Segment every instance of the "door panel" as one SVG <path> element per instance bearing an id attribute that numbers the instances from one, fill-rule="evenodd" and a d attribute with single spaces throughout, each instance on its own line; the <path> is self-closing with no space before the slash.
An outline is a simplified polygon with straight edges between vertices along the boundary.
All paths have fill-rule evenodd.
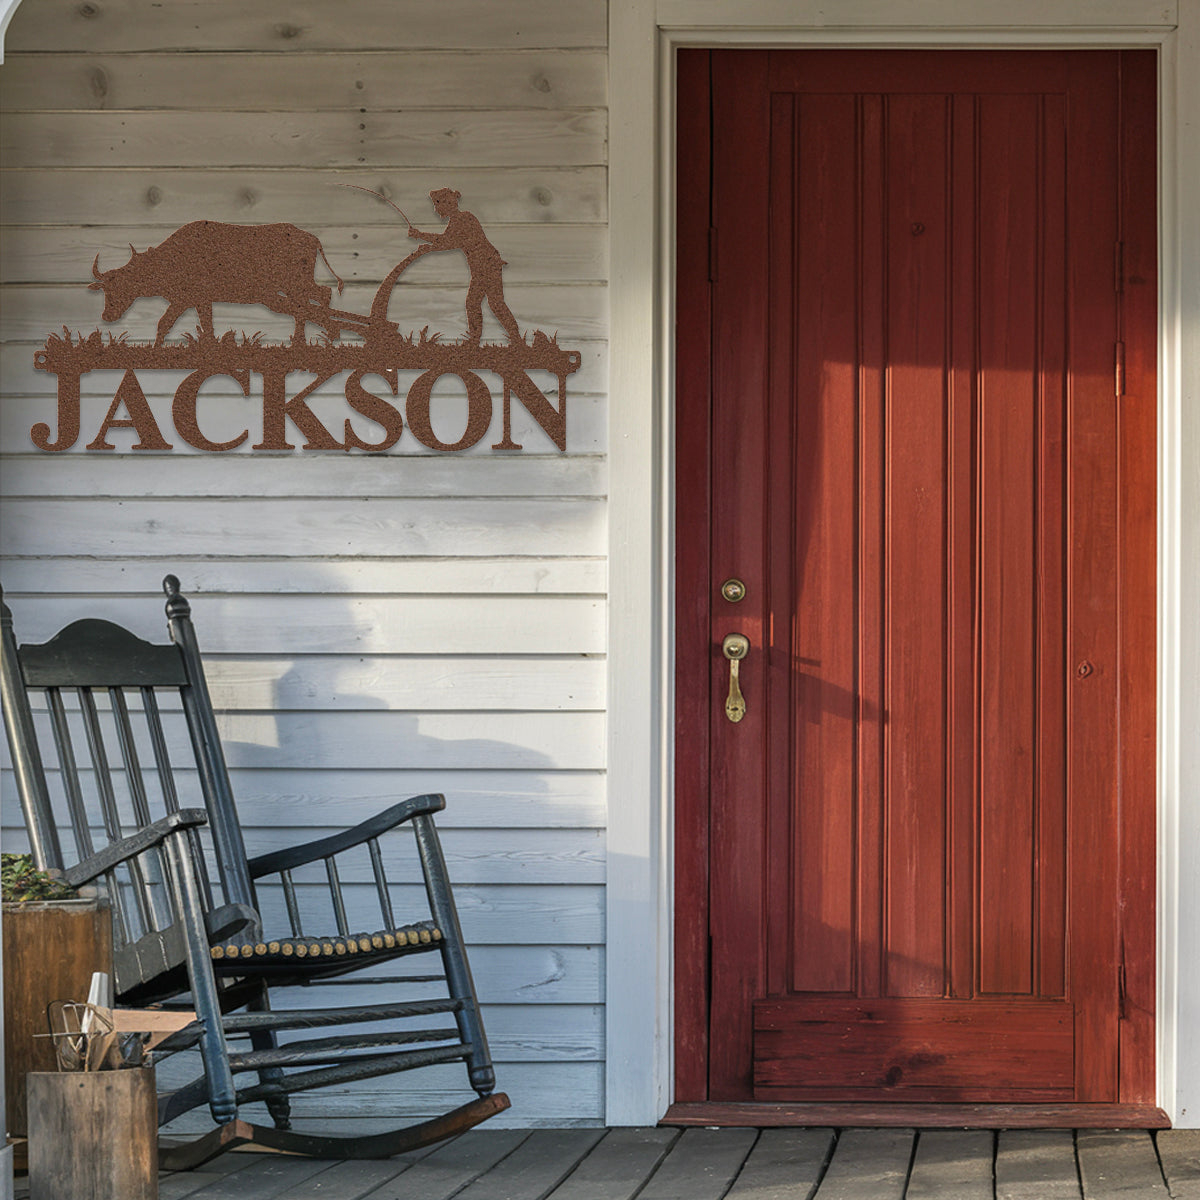
<path id="1" fill-rule="evenodd" d="M 712 276 L 703 305 L 681 301 L 681 315 L 702 313 L 711 329 L 679 339 L 709 357 L 708 433 L 706 467 L 680 463 L 681 513 L 696 480 L 705 479 L 704 518 L 681 514 L 681 537 L 702 523 L 709 554 L 680 557 L 680 689 L 703 678 L 708 710 L 689 702 L 677 715 L 681 758 L 702 752 L 679 777 L 708 794 L 679 800 L 682 822 L 699 813 L 704 836 L 685 843 L 706 856 L 709 947 L 706 1096 L 716 1100 L 1117 1101 L 1123 1002 L 1119 792 L 1120 626 L 1117 570 L 1121 549 L 1118 406 L 1112 369 L 1122 313 L 1111 267 L 1121 232 L 1119 146 L 1121 53 L 742 52 L 706 55 L 710 90 Z M 730 668 L 719 648 L 726 632 L 745 633 L 753 647 L 739 668 L 748 713 L 734 725 L 723 712 Z M 684 645 L 704 625 L 681 589 L 691 580 L 703 589 L 709 646 Z M 1151 662 L 1126 687 L 1153 691 L 1153 642 L 1132 648 Z M 1153 780 L 1142 765 L 1140 821 L 1153 823 Z M 746 581 L 746 599 L 731 605 L 718 591 L 730 576 Z M 705 872 L 681 863 L 681 886 L 697 887 Z"/>

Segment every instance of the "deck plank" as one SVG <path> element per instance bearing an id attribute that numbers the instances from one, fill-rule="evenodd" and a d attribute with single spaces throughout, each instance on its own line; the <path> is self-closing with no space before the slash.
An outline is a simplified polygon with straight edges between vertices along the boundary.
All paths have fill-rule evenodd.
<path id="1" fill-rule="evenodd" d="M 844 1129 L 838 1139 L 831 1162 L 817 1193 L 816 1200 L 903 1200 L 916 1131 L 909 1129 L 872 1129 Z"/>
<path id="2" fill-rule="evenodd" d="M 1076 1135 L 1076 1148 L 1085 1200 L 1114 1200 L 1119 1197 L 1128 1200 L 1169 1200 L 1151 1134 L 1141 1130 L 1079 1130 Z"/>
<path id="3" fill-rule="evenodd" d="M 160 1173 L 159 1190 L 159 1200 L 182 1200 L 193 1195 L 201 1189 L 231 1173 L 241 1169 L 253 1161 L 247 1154 L 235 1154 L 231 1152 L 221 1155 L 193 1171 Z"/>
<path id="4" fill-rule="evenodd" d="M 1156 1137 L 1157 1149 L 1172 1200 L 1200 1200 L 1200 1129 L 1158 1131 Z"/>
<path id="5" fill-rule="evenodd" d="M 1075 1157 L 1074 1134 L 1068 1130 L 1008 1130 L 999 1132 L 995 1165 L 996 1200 L 1081 1200 L 1082 1194 Z"/>
<path id="6" fill-rule="evenodd" d="M 327 1161 L 273 1154 L 262 1154 L 239 1169 L 224 1175 L 196 1191 L 189 1193 L 190 1200 L 273 1200 L 277 1197 L 290 1198 L 298 1187 L 310 1178 L 328 1169 L 330 1165 Z"/>
<path id="7" fill-rule="evenodd" d="M 935 1130 L 920 1132 L 905 1200 L 993 1200 L 993 1172 L 995 1137 L 990 1130 Z"/>
<path id="8" fill-rule="evenodd" d="M 288 1193 L 287 1200 L 362 1200 L 372 1194 L 378 1195 L 379 1188 L 392 1182 L 413 1164 L 396 1159 L 343 1161 L 327 1165 L 328 1169 L 308 1179 Z"/>
<path id="9" fill-rule="evenodd" d="M 758 1131 L 753 1129 L 723 1129 L 692 1128 L 685 1131 L 674 1144 L 658 1170 L 639 1195 L 638 1200 L 720 1200 L 736 1177 L 758 1137 Z"/>
<path id="10" fill-rule="evenodd" d="M 669 1128 L 616 1128 L 610 1130 L 570 1174 L 550 1195 L 552 1200 L 631 1200 L 655 1171 L 679 1135 L 678 1130 Z"/>
<path id="11" fill-rule="evenodd" d="M 446 1200 L 515 1151 L 531 1136 L 528 1130 L 476 1130 L 460 1137 L 426 1155 L 398 1176 L 370 1192 L 363 1200 Z M 247 1196 L 243 1200 L 257 1200 L 257 1197 Z"/>
<path id="12" fill-rule="evenodd" d="M 514 1151 L 455 1195 L 457 1200 L 544 1200 L 604 1136 L 604 1129 L 544 1129 L 535 1131 Z"/>
<path id="13" fill-rule="evenodd" d="M 835 1138 L 835 1131 L 831 1128 L 771 1128 L 763 1130 L 725 1200 L 812 1200 L 826 1168 Z"/>

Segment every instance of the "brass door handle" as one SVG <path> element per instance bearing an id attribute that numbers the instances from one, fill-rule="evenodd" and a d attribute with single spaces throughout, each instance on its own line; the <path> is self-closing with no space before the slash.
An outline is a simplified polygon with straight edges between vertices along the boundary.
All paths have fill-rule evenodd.
<path id="1" fill-rule="evenodd" d="M 729 721 L 736 723 L 742 720 L 746 711 L 746 703 L 739 684 L 739 663 L 749 652 L 751 641 L 743 634 L 729 634 L 724 637 L 722 644 L 722 652 L 730 663 L 730 675 L 729 692 L 725 704 L 725 713 Z"/>

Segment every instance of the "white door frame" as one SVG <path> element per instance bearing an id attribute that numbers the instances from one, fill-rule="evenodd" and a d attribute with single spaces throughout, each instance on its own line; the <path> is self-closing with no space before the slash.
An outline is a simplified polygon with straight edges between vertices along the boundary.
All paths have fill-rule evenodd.
<path id="1" fill-rule="evenodd" d="M 1200 1040 L 1186 1031 L 1200 1029 L 1200 954 L 1178 952 L 1200 936 L 1200 504 L 1200 154 L 1200 0 L 947 0 L 610 0 L 610 501 L 606 1116 L 611 1124 L 648 1124 L 659 1119 L 672 1099 L 673 594 L 673 487 L 674 59 L 679 46 L 737 46 L 1157 48 L 1160 58 L 1159 658 L 1157 1099 L 1177 1126 L 1200 1126 Z"/>

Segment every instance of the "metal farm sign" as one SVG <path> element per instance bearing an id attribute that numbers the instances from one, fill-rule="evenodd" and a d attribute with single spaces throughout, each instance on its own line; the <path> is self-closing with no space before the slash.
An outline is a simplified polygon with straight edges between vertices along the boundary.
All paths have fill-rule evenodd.
<path id="1" fill-rule="evenodd" d="M 103 321 L 118 322 L 136 300 L 156 296 L 167 302 L 153 342 L 133 343 L 125 333 L 53 334 L 35 357 L 35 367 L 57 376 L 57 423 L 36 423 L 29 433 L 38 449 L 57 453 L 74 447 L 81 435 L 81 378 L 90 371 L 123 371 L 105 417 L 86 445 L 88 451 L 114 450 L 110 431 L 129 428 L 137 437 L 131 449 L 165 451 L 173 448 L 139 381 L 138 371 L 165 370 L 187 373 L 174 391 L 170 416 L 175 435 L 196 450 L 224 453 L 246 445 L 261 451 L 300 449 L 385 451 L 399 442 L 405 428 L 426 448 L 456 452 L 478 444 L 493 420 L 493 392 L 480 373 L 499 377 L 503 433 L 493 450 L 522 450 L 511 437 L 511 403 L 517 400 L 560 451 L 566 448 L 566 377 L 579 369 L 581 357 L 538 329 L 524 335 L 504 300 L 501 257 L 474 215 L 459 208 L 459 193 L 444 187 L 429 194 L 444 226 L 439 232 L 424 232 L 408 221 L 408 236 L 421 244 L 383 278 L 369 313 L 357 314 L 332 307 L 332 288 L 317 282 L 318 258 L 344 288 L 316 236 L 289 223 L 249 226 L 203 221 L 188 223 L 145 252 L 133 250 L 125 265 L 101 271 L 97 255 L 90 288 L 103 294 Z M 424 329 L 406 334 L 388 316 L 389 301 L 402 272 L 418 258 L 437 251 L 461 251 L 471 272 L 466 301 L 467 334 L 453 341 Z M 218 375 L 233 378 L 245 397 L 261 395 L 261 418 L 233 436 L 206 427 L 201 386 Z M 270 344 L 259 333 L 215 332 L 212 306 L 219 303 L 261 305 L 296 322 L 290 342 Z M 435 384 L 446 378 L 465 387 L 467 418 L 461 436 L 449 443 L 435 434 L 431 412 Z M 344 402 L 371 427 L 357 430 L 348 418 L 341 429 L 330 429 L 307 404 L 317 388 L 344 374 Z M 482 341 L 484 300 L 508 337 L 506 343 Z M 199 330 L 169 343 L 166 338 L 189 309 L 198 314 Z M 556 404 L 529 375 L 531 371 L 547 372 L 557 379 Z M 317 378 L 289 395 L 288 375 L 308 373 Z M 368 376 L 381 379 L 391 397 L 365 388 Z M 400 402 L 401 372 L 417 374 L 409 384 Z M 305 338 L 310 323 L 323 332 L 315 342 Z"/>

